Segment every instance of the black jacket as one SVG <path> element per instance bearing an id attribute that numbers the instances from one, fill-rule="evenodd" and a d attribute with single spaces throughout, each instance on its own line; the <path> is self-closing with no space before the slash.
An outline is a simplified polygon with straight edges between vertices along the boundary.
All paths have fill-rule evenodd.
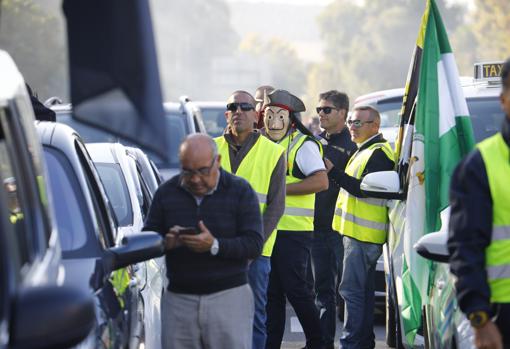
<path id="1" fill-rule="evenodd" d="M 359 180 L 346 174 L 341 170 L 334 167 L 328 174 L 330 180 L 338 186 L 343 188 L 348 191 L 352 195 L 358 197 L 366 197 L 360 190 L 360 185 L 363 178 L 366 174 L 381 171 L 389 171 L 394 169 L 395 162 L 387 157 L 383 150 L 379 149 L 376 149 L 371 156 Z M 386 141 L 381 134 L 379 134 L 360 148 L 359 151 L 361 151 L 376 143 L 384 142 Z"/>
<path id="2" fill-rule="evenodd" d="M 462 311 L 467 314 L 481 310 L 490 312 L 490 290 L 485 269 L 485 250 L 491 242 L 492 228 L 492 202 L 486 169 L 480 151 L 476 149 L 460 162 L 456 168 L 451 180 L 450 193 L 450 200 L 451 212 L 449 224 L 449 232 L 448 247 L 450 255 L 450 264 L 451 272 L 457 276 L 456 290 L 459 305 Z M 510 122 L 507 116 L 503 123 L 502 134 L 506 143 L 510 148 Z"/>
<path id="3" fill-rule="evenodd" d="M 216 191 L 210 195 L 205 196 L 199 206 L 191 194 L 180 185 L 180 176 L 176 176 L 160 186 L 156 192 L 145 223 L 144 230 L 152 230 L 165 235 L 171 227 L 175 225 L 196 227 L 200 219 L 219 242 L 219 253 L 214 257 L 210 252 L 196 253 L 184 246 L 166 252 L 167 275 L 169 280 L 169 290 L 179 293 L 198 294 L 208 294 L 243 285 L 247 282 L 247 265 L 249 259 L 254 259 L 261 254 L 263 242 L 262 221 L 257 196 L 248 183 L 243 179 L 221 170 L 220 177 Z"/>
<path id="4" fill-rule="evenodd" d="M 352 142 L 350 134 L 346 127 L 341 132 L 328 136 L 326 132 L 319 135 L 319 140 L 323 145 L 324 157 L 330 160 L 338 170 L 343 171 L 350 157 L 357 149 L 356 144 Z M 316 233 L 332 230 L 332 222 L 339 191 L 339 187 L 333 183 L 330 178 L 330 184 L 327 190 L 317 193 L 315 199 L 314 229 Z"/>

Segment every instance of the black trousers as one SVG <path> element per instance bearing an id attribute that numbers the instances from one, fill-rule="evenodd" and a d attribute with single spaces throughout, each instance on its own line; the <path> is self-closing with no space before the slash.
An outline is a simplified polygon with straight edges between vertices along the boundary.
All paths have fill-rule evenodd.
<path id="1" fill-rule="evenodd" d="M 314 301 L 313 282 L 313 276 L 309 275 L 310 271 L 309 265 L 311 257 L 312 232 L 278 231 L 274 248 L 271 258 L 271 269 L 268 288 L 267 315 L 267 336 L 266 349 L 279 349 L 284 335 L 286 315 L 286 297 L 292 305 L 304 331 L 306 338 L 306 349 L 322 348 L 322 339 L 319 313 Z"/>
<path id="2" fill-rule="evenodd" d="M 495 323 L 498 327 L 503 338 L 503 349 L 510 349 L 510 303 L 500 303 L 498 304 L 494 304 L 493 307 L 494 314 L 496 315 Z"/>

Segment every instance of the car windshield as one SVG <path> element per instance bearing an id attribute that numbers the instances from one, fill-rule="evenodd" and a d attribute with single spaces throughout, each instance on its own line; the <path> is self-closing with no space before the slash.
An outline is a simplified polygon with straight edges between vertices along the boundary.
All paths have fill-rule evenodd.
<path id="1" fill-rule="evenodd" d="M 393 98 L 385 100 L 378 102 L 376 107 L 380 114 L 381 118 L 381 123 L 380 127 L 397 127 L 399 124 L 399 114 L 401 109 L 402 103 L 402 97 L 396 97 L 398 98 Z"/>
<path id="2" fill-rule="evenodd" d="M 500 129 L 504 118 L 504 114 L 500 106 L 499 97 L 493 96 L 495 97 L 475 98 L 467 99 L 467 102 L 474 133 L 475 141 L 477 143 L 497 133 Z"/>
<path id="3" fill-rule="evenodd" d="M 102 163 L 94 163 L 97 169 L 109 200 L 113 208 L 119 226 L 123 227 L 133 224 L 133 212 L 130 198 L 125 178 L 119 165 L 118 164 Z"/>
<path id="4" fill-rule="evenodd" d="M 200 107 L 203 120 L 207 133 L 212 137 L 217 137 L 222 135 L 226 126 L 226 120 L 225 115 L 226 107 Z"/>
<path id="5" fill-rule="evenodd" d="M 55 212 L 59 238 L 64 258 L 74 258 L 94 256 L 100 255 L 100 249 L 96 239 L 93 238 L 94 234 L 86 233 L 94 231 L 90 216 L 84 213 L 88 211 L 86 201 L 76 176 L 69 162 L 63 154 L 57 150 L 48 147 L 44 147 L 44 155 L 48 171 L 49 185 L 55 207 Z"/>
<path id="6" fill-rule="evenodd" d="M 181 142 L 190 132 L 189 126 L 186 121 L 186 115 L 179 113 L 177 110 L 173 111 L 167 111 L 165 115 L 166 119 L 166 125 L 168 140 L 168 161 L 164 161 L 160 156 L 149 150 L 141 148 L 158 167 L 163 168 L 179 168 L 178 148 Z M 132 142 L 99 129 L 90 126 L 73 119 L 69 113 L 57 112 L 57 121 L 65 124 L 75 129 L 86 143 L 117 142 L 127 146 L 141 147 L 139 145 Z"/>

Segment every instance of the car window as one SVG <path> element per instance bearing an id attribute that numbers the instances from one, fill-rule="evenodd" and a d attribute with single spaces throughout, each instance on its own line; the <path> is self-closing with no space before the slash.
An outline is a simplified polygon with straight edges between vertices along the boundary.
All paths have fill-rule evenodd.
<path id="1" fill-rule="evenodd" d="M 113 229 L 110 219 L 111 215 L 115 215 L 108 208 L 109 200 L 105 197 L 106 193 L 102 185 L 101 185 L 99 176 L 91 159 L 84 145 L 76 139 L 75 144 L 76 151 L 80 160 L 85 176 L 87 186 L 92 198 L 94 213 L 97 224 L 98 237 L 103 247 L 108 248 L 114 246 L 116 232 L 112 230 Z"/>
<path id="2" fill-rule="evenodd" d="M 467 99 L 467 102 L 472 124 L 475 140 L 477 143 L 499 132 L 504 118 L 504 114 L 499 103 L 499 97 L 493 96 L 495 97 L 479 98 L 471 98 Z"/>
<path id="3" fill-rule="evenodd" d="M 4 109 L 0 109 L 2 121 L 0 129 L 0 179 L 2 182 L 2 188 L 3 194 L 7 201 L 7 215 L 10 223 L 9 227 L 13 236 L 15 236 L 17 241 L 17 253 L 20 257 L 21 265 L 24 265 L 30 261 L 32 256 L 31 246 L 34 244 L 28 238 L 29 227 L 25 227 L 26 223 L 25 218 L 26 211 L 22 184 L 23 178 L 19 177 L 17 173 L 16 163 L 14 155 L 11 151 L 12 147 L 8 142 L 4 133 L 5 126 L 4 119 L 6 117 Z"/>
<path id="4" fill-rule="evenodd" d="M 201 112 L 203 120 L 207 133 L 212 137 L 217 137 L 222 135 L 226 126 L 226 121 L 225 114 L 226 108 L 201 107 Z"/>
<path id="5" fill-rule="evenodd" d="M 385 100 L 379 101 L 376 107 L 380 113 L 381 123 L 380 127 L 397 127 L 399 124 L 399 115 L 402 105 L 402 97 L 396 97 L 398 98 L 393 98 Z"/>
<path id="6" fill-rule="evenodd" d="M 54 198 L 54 203 L 56 219 L 60 242 L 64 258 L 74 258 L 94 256 L 100 256 L 100 249 L 98 245 L 94 243 L 95 235 L 93 232 L 93 227 L 87 207 L 86 201 L 75 173 L 65 155 L 58 150 L 48 147 L 44 147 L 44 156 L 47 164 L 50 184 L 50 189 Z"/>
<path id="7" fill-rule="evenodd" d="M 99 173 L 102 182 L 112 206 L 119 226 L 127 226 L 133 224 L 133 212 L 130 197 L 125 178 L 122 172 L 121 168 L 118 164 L 102 163 L 94 163 Z"/>

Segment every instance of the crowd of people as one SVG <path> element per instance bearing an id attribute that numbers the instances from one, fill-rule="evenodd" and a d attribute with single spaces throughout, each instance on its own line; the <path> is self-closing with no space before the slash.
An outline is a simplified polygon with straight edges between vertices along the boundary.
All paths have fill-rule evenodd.
<path id="1" fill-rule="evenodd" d="M 284 336 L 287 299 L 294 309 L 306 337 L 306 349 L 334 348 L 338 293 L 344 303 L 345 311 L 340 343 L 342 348 L 375 348 L 373 328 L 375 267 L 387 237 L 387 207 L 384 200 L 365 197 L 360 188 L 361 180 L 369 173 L 395 169 L 394 151 L 379 131 L 381 118 L 376 108 L 367 105 L 354 107 L 348 119 L 349 99 L 345 93 L 334 90 L 320 93 L 316 109 L 323 132 L 315 136 L 301 122 L 298 114 L 306 110 L 303 102 L 290 92 L 263 85 L 253 95 L 246 91 L 234 91 L 227 100 L 227 127 L 223 135 L 215 139 L 203 134 L 189 135 L 180 146 L 181 173 L 160 186 L 155 195 L 144 229 L 160 232 L 165 238 L 168 287 L 162 296 L 162 344 L 164 348 L 280 348 Z M 508 126 L 510 119 L 509 64 L 507 60 L 503 74 L 504 87 L 501 99 L 507 116 L 502 136 L 483 145 L 463 163 L 457 173 L 458 185 L 453 188 L 452 223 L 454 232 L 449 244 L 455 262 L 451 267 L 459 279 L 461 308 L 480 325 L 477 335 L 480 341 L 498 340 L 508 346 L 508 332 L 501 329 L 506 320 L 497 320 L 487 333 L 482 330 L 487 323 L 491 323 L 492 303 L 507 303 L 496 307 L 503 319 L 508 319 L 509 285 L 488 281 L 485 274 L 472 275 L 472 270 L 486 271 L 482 253 L 473 257 L 473 244 L 468 245 L 462 236 L 468 229 L 475 241 L 485 241 L 482 250 L 489 245 L 488 265 L 492 267 L 500 250 L 508 247 L 508 193 L 495 192 L 493 185 L 507 181 L 510 174 Z M 483 225 L 471 222 L 483 196 L 487 218 Z M 483 292 L 476 292 L 471 286 L 484 282 Z M 480 179 L 485 185 L 461 183 Z M 484 177 L 478 170 L 485 165 L 487 172 Z M 494 241 L 496 233 L 506 245 Z M 475 237 L 483 229 L 484 236 Z M 468 254 L 471 261 L 462 260 Z"/>
<path id="2" fill-rule="evenodd" d="M 351 119 L 346 120 L 350 102 L 346 94 L 335 90 L 320 94 L 317 110 L 323 132 L 315 137 L 302 123 L 298 115 L 306 109 L 302 101 L 290 92 L 262 85 L 253 95 L 246 91 L 235 91 L 227 100 L 227 128 L 222 136 L 214 139 L 202 134 L 189 135 L 180 146 L 181 173 L 162 185 L 155 195 L 144 229 L 157 231 L 165 235 L 168 287 L 162 298 L 162 343 L 164 348 L 280 348 L 284 335 L 286 315 L 286 299 L 292 305 L 306 335 L 306 348 L 334 348 L 337 293 L 338 285 L 346 306 L 342 346 L 355 348 L 375 345 L 373 333 L 367 336 L 366 326 L 371 327 L 373 298 L 373 272 L 384 241 L 370 239 L 356 233 L 357 227 L 362 227 L 356 207 L 358 200 L 364 201 L 360 192 L 360 178 L 368 172 L 393 167 L 393 156 L 385 151 L 390 147 L 379 133 L 380 117 L 376 109 L 355 110 Z M 333 228 L 334 215 L 349 229 L 352 240 L 346 249 L 345 265 L 355 265 L 354 269 L 342 268 L 345 242 L 339 232 L 340 226 Z M 378 219 L 384 209 L 373 205 L 374 220 Z M 338 194 L 345 202 L 337 207 Z"/>

